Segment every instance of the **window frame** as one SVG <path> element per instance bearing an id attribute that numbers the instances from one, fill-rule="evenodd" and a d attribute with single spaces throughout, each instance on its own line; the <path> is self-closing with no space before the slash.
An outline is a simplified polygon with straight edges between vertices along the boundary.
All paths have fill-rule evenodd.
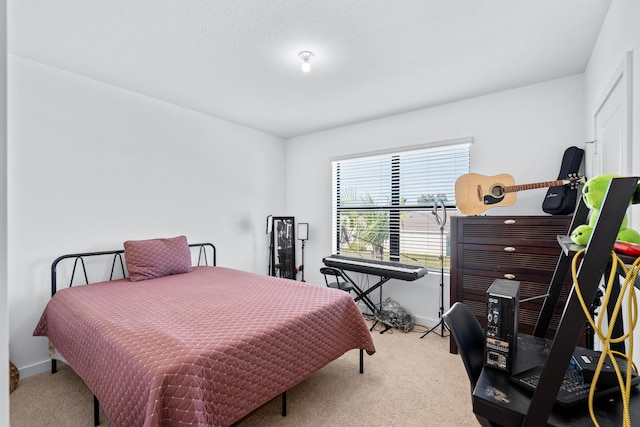
<path id="1" fill-rule="evenodd" d="M 401 247 L 401 215 L 405 212 L 437 213 L 436 209 L 443 210 L 435 198 L 422 205 L 402 205 L 400 163 L 401 156 L 432 149 L 442 150 L 443 148 L 450 147 L 455 150 L 466 147 L 466 168 L 464 172 L 468 173 L 470 168 L 471 147 L 473 142 L 471 137 L 457 139 L 425 144 L 401 147 L 382 151 L 363 153 L 331 159 L 332 171 L 332 253 L 341 254 L 341 214 L 350 211 L 379 211 L 388 212 L 388 247 L 388 260 L 399 262 L 408 262 L 400 258 L 403 254 Z M 341 200 L 341 177 L 340 162 L 361 160 L 366 161 L 377 156 L 390 156 L 391 161 L 390 182 L 390 199 L 386 206 L 381 204 L 375 204 L 371 206 L 340 206 Z M 436 270 L 436 264 L 428 265 L 427 257 L 441 256 L 441 249 L 448 259 L 449 253 L 448 248 L 449 244 L 450 226 L 448 220 L 445 225 L 446 233 L 442 228 L 440 237 L 447 239 L 443 242 L 439 242 L 438 254 L 428 251 L 428 245 L 424 246 L 425 265 L 430 269 Z M 443 202 L 446 208 L 446 215 L 449 217 L 458 213 L 455 203 L 455 197 L 453 188 L 454 180 L 451 184 L 451 199 L 447 196 Z M 437 270 L 441 268 L 441 261 L 438 261 Z M 377 259 L 372 255 L 371 259 Z M 441 244 L 447 247 L 440 247 Z"/>

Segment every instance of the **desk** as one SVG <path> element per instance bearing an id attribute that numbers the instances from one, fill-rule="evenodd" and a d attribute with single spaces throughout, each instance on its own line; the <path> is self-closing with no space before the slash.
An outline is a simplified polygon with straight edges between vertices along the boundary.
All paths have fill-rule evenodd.
<path id="1" fill-rule="evenodd" d="M 509 426 L 537 427 L 541 425 L 576 426 L 593 425 L 588 413 L 587 404 L 567 410 L 554 406 L 555 396 L 560 387 L 567 366 L 584 327 L 584 314 L 575 292 L 571 292 L 565 305 L 552 345 L 545 348 L 535 347 L 536 343 L 543 345 L 538 341 L 527 341 L 534 346 L 530 351 L 538 358 L 548 355 L 548 359 L 542 372 L 537 391 L 531 395 L 511 384 L 509 375 L 484 369 L 473 392 L 473 404 L 475 413 L 497 423 Z M 640 204 L 640 196 L 636 196 L 639 177 L 612 178 L 578 270 L 577 279 L 586 301 L 594 301 L 600 281 L 610 259 L 610 254 L 630 200 Z M 545 300 L 534 331 L 535 337 L 544 337 L 550 325 L 551 316 L 557 305 L 562 283 L 570 270 L 572 256 L 568 252 L 562 251 L 549 287 L 549 295 Z M 601 426 L 622 426 L 622 405 L 619 399 L 598 401 L 596 415 Z M 574 230 L 577 225 L 586 223 L 589 210 L 582 197 L 573 218 L 570 230 Z M 640 426 L 640 393 L 634 388 L 631 404 L 631 419 Z M 527 352 L 518 352 L 518 359 L 525 356 Z M 516 369 L 520 370 L 519 365 L 522 360 L 516 360 Z"/>
<path id="2" fill-rule="evenodd" d="M 519 386 L 511 382 L 509 374 L 495 369 L 485 367 L 478 380 L 472 396 L 473 408 L 474 413 L 500 425 L 507 426 L 521 426 L 530 404 L 532 394 Z M 517 357 L 514 365 L 513 372 L 517 373 L 538 365 L 546 360 L 551 347 L 551 341 L 519 333 Z M 564 409 L 556 404 L 547 421 L 547 426 L 593 426 L 587 403 Z M 594 403 L 597 420 L 601 426 L 622 426 L 622 404 L 620 396 L 613 395 L 609 398 L 604 398 Z M 632 387 L 630 410 L 632 423 L 640 423 L 640 394 L 637 387 Z"/>

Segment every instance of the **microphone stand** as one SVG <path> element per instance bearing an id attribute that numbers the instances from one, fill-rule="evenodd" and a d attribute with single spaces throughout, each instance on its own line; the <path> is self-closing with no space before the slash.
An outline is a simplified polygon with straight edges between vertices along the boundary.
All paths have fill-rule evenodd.
<path id="1" fill-rule="evenodd" d="M 304 273 L 304 260 L 305 244 L 305 240 L 301 240 L 301 251 L 302 257 L 301 264 L 299 268 L 299 269 L 301 272 L 301 281 L 304 282 L 305 282 Z"/>
<path id="2" fill-rule="evenodd" d="M 301 264 L 298 269 L 301 273 L 301 282 L 305 282 L 304 274 L 305 262 L 305 244 L 309 237 L 309 223 L 298 223 L 298 240 L 301 240 L 301 251 L 302 255 Z"/>
<path id="3" fill-rule="evenodd" d="M 441 267 L 440 295 L 439 322 L 433 327 L 423 334 L 420 338 L 423 338 L 440 326 L 440 331 L 439 335 L 444 338 L 445 334 L 445 330 L 449 330 L 443 319 L 444 309 L 444 230 L 447 220 L 446 207 L 442 198 L 438 198 L 434 203 L 434 207 L 432 213 L 435 216 L 435 220 L 440 229 L 441 241 L 440 255 Z M 442 218 L 438 214 L 438 206 L 440 206 L 442 213 Z"/>
<path id="4" fill-rule="evenodd" d="M 269 244 L 268 267 L 268 276 L 275 276 L 275 273 L 273 267 L 274 254 L 273 235 L 273 228 L 272 215 L 268 215 L 267 218 L 266 233 L 269 237 Z"/>

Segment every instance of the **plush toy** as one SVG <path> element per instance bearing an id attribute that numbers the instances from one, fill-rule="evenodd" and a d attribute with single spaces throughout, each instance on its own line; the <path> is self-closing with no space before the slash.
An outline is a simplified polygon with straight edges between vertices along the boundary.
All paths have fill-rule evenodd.
<path id="1" fill-rule="evenodd" d="M 599 175 L 587 181 L 583 187 L 582 191 L 585 204 L 591 210 L 588 224 L 584 224 L 579 226 L 572 232 L 570 237 L 573 242 L 580 245 L 587 245 L 594 227 L 606 192 L 609 186 L 611 179 L 620 177 L 616 175 Z M 632 243 L 640 244 L 640 233 L 632 229 L 627 228 L 627 216 L 625 215 L 621 224 L 620 229 L 617 235 L 617 240 Z"/>

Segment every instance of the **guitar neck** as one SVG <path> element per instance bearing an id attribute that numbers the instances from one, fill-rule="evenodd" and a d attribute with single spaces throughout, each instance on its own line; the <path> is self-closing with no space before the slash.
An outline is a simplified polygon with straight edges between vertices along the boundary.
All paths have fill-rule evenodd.
<path id="1" fill-rule="evenodd" d="M 518 192 L 519 191 L 535 189 L 548 187 L 561 186 L 571 182 L 567 180 L 556 180 L 554 181 L 550 181 L 518 185 L 506 186 L 502 189 L 504 193 Z"/>

